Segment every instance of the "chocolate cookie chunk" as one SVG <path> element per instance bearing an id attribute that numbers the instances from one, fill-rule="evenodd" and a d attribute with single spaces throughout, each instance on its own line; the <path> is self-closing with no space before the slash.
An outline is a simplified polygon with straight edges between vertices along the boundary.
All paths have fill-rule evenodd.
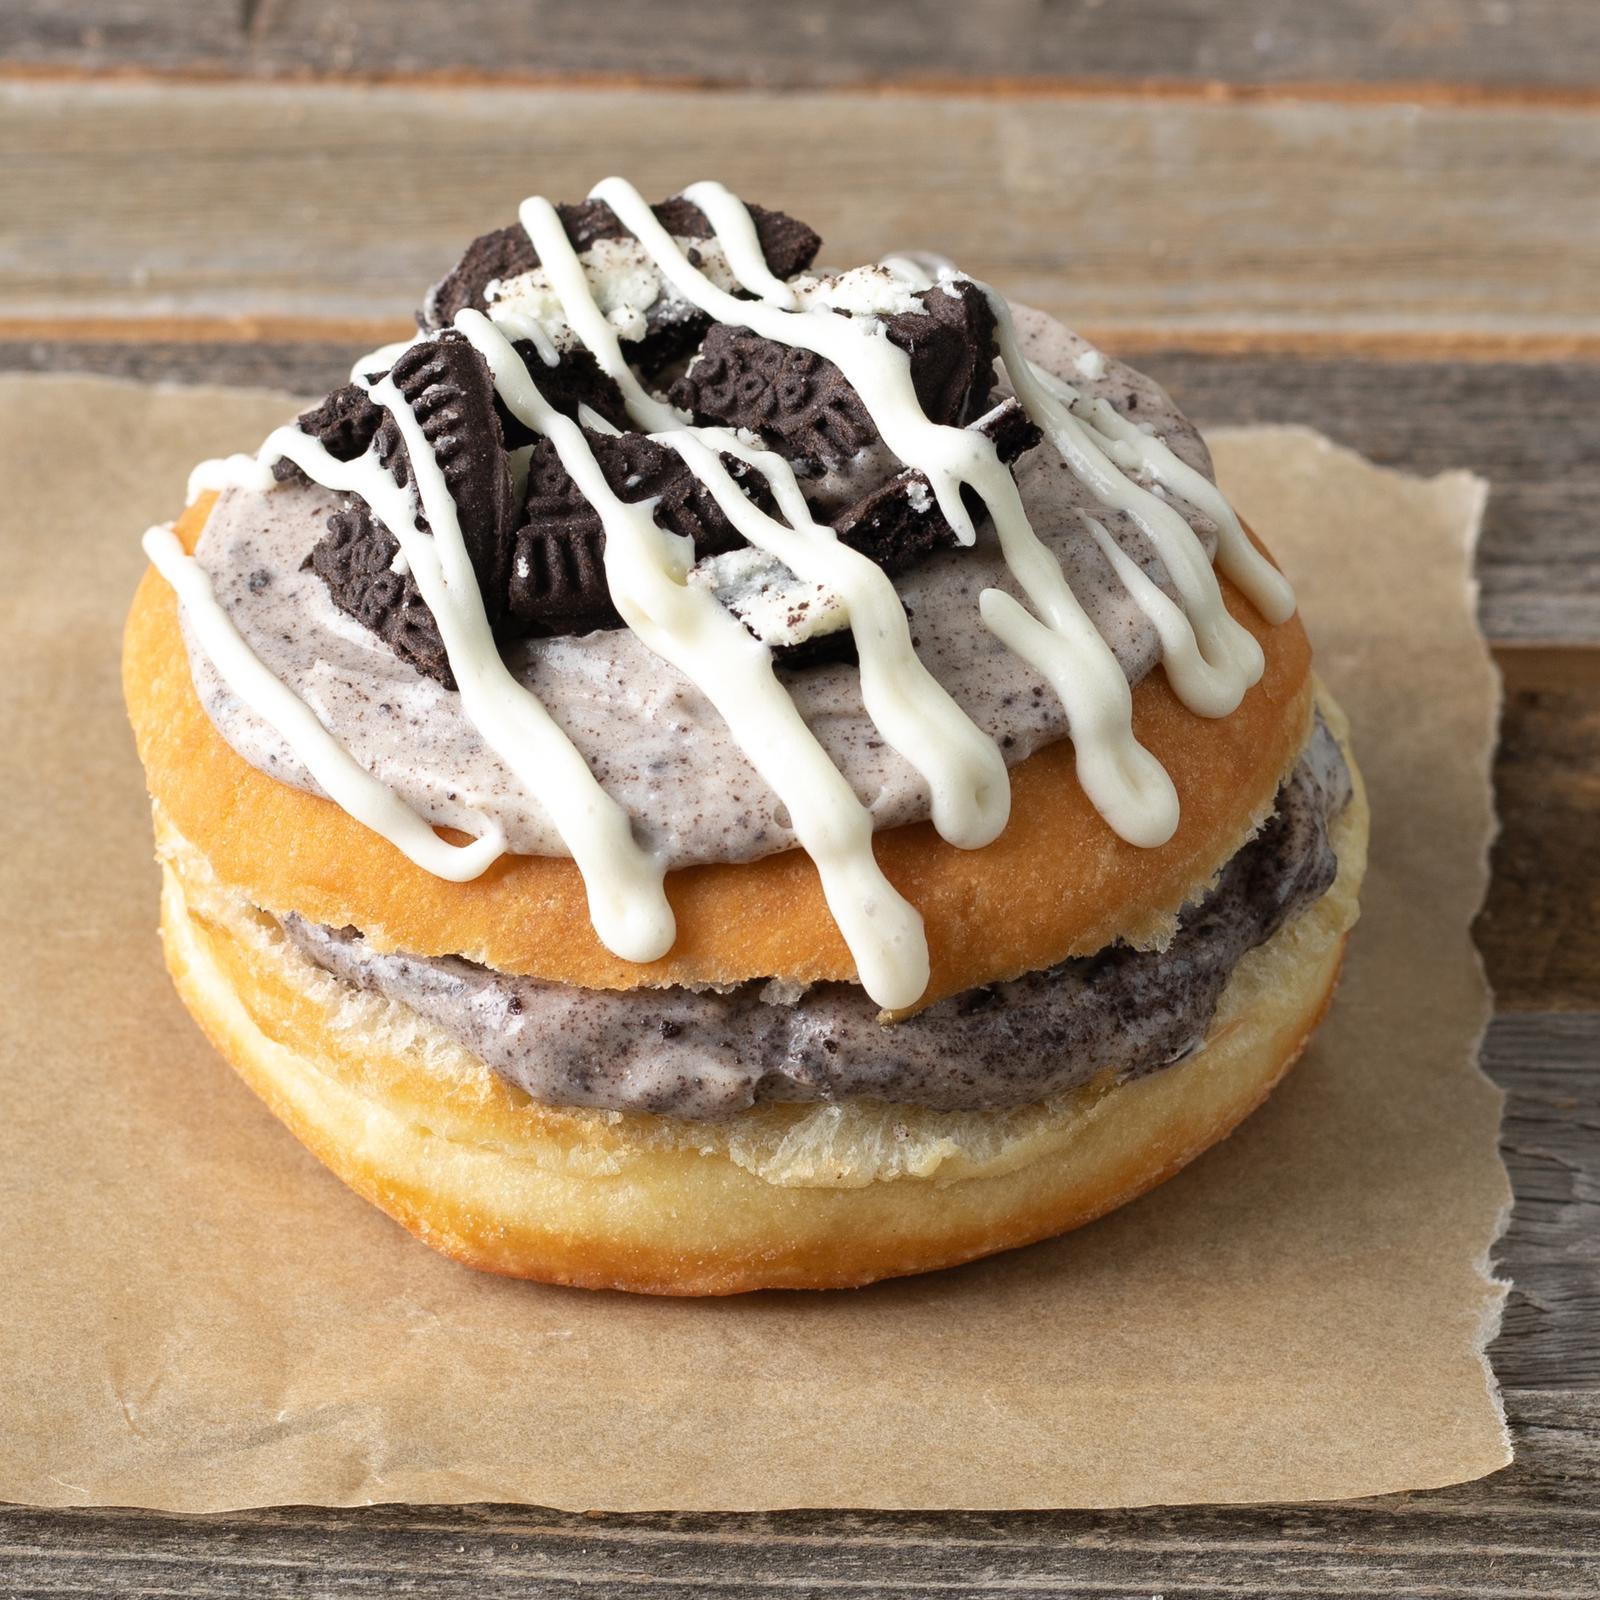
<path id="1" fill-rule="evenodd" d="M 459 334 L 448 332 L 407 349 L 390 373 L 431 447 L 455 505 L 462 538 L 477 577 L 492 626 L 504 611 L 511 523 L 515 520 L 511 475 L 497 415 L 491 375 L 480 354 Z M 391 570 L 399 543 L 367 506 L 357 502 L 330 516 L 327 534 L 311 554 L 310 565 L 323 579 L 337 605 L 384 638 L 402 657 L 441 682 L 451 683 L 435 623 L 410 575 Z M 376 457 L 403 488 L 413 480 L 409 454 L 393 417 L 375 407 L 381 418 L 372 436 Z M 428 532 L 426 518 L 417 516 L 418 528 Z"/>
<path id="2" fill-rule="evenodd" d="M 389 374 L 433 452 L 456 511 L 462 537 L 497 641 L 582 632 L 621 625 L 606 583 L 604 522 L 568 474 L 553 443 L 514 422 L 496 394 L 489 366 L 463 335 L 447 328 L 402 351 Z M 679 390 L 703 419 L 746 426 L 773 440 L 802 469 L 824 470 L 872 445 L 877 433 L 853 388 L 833 364 L 734 327 L 717 326 Z M 338 604 L 424 674 L 454 686 L 437 625 L 409 571 L 395 571 L 399 542 L 369 506 L 351 499 L 329 518 L 327 533 L 307 559 Z M 992 383 L 994 321 L 982 292 L 959 286 L 927 291 L 918 310 L 884 319 L 886 335 L 907 351 L 920 400 L 935 420 L 955 424 L 987 399 Z M 696 560 L 738 548 L 744 540 L 708 489 L 675 451 L 637 432 L 584 435 L 612 492 L 628 504 L 649 500 L 658 526 L 691 542 Z M 835 526 L 846 541 L 895 573 L 955 539 L 920 473 L 903 472 L 845 510 Z M 413 464 L 397 421 L 358 385 L 347 385 L 304 414 L 301 425 L 339 459 L 350 461 L 369 449 L 402 489 L 413 485 Z M 516 346 L 534 381 L 555 409 L 573 420 L 585 404 L 618 428 L 629 426 L 622 393 L 587 350 L 569 350 L 551 367 L 526 343 Z M 1016 401 L 983 416 L 981 425 L 1009 462 L 1039 438 Z M 589 206 L 562 213 L 580 245 L 621 231 L 608 208 Z M 731 476 L 762 510 L 776 509 L 764 476 L 731 456 L 721 457 Z M 705 222 L 687 202 L 670 202 L 657 211 L 676 232 Z M 843 639 L 795 648 L 793 663 L 849 653 Z M 795 246 L 791 221 L 764 213 L 780 247 L 814 250 L 814 235 Z M 529 446 L 525 486 L 515 493 L 508 449 Z"/>
<path id="3" fill-rule="evenodd" d="M 539 440 L 530 456 L 523 525 L 514 535 L 510 563 L 507 633 L 528 636 L 580 633 L 622 625 L 612 604 L 604 570 L 604 532 L 600 514 L 578 489 L 548 438 Z M 655 498 L 654 519 L 660 527 L 692 541 L 697 559 L 734 548 L 743 541 L 710 493 L 677 453 L 639 434 L 607 435 L 587 432 L 585 437 L 613 493 L 627 503 Z M 722 456 L 723 465 L 751 498 L 769 512 L 774 507 L 764 478 L 731 456 Z"/>
<path id="4" fill-rule="evenodd" d="M 599 514 L 578 489 L 548 437 L 538 439 L 530 456 L 521 527 L 513 535 L 507 610 L 507 630 L 525 636 L 576 634 L 623 625 L 611 601 L 603 563 L 605 538 Z M 602 436 L 585 432 L 592 448 Z"/>
<path id="5" fill-rule="evenodd" d="M 493 621 L 497 616 L 496 598 L 504 593 L 508 532 L 515 519 L 512 479 L 499 420 L 492 376 L 485 360 L 462 335 L 450 330 L 404 351 L 389 375 L 416 417 L 423 435 L 432 449 L 456 508 L 460 531 Z M 402 487 L 411 481 L 410 462 L 395 422 L 386 415 L 376 434 L 376 453 Z"/>
<path id="6" fill-rule="evenodd" d="M 890 574 L 903 571 L 939 549 L 955 547 L 955 532 L 938 506 L 927 478 L 921 472 L 905 471 L 864 496 L 833 521 L 840 540 L 867 555 Z M 1009 399 L 973 427 L 992 440 L 1000 456 L 1008 465 L 1039 442 L 1041 435 L 1017 400 Z M 970 489 L 962 495 L 970 515 L 977 519 L 984 508 Z"/>
<path id="7" fill-rule="evenodd" d="M 508 607 L 507 633 L 525 637 L 577 635 L 620 627 L 624 624 L 611 599 L 604 567 L 605 534 L 596 517 L 592 523 L 574 516 L 569 522 L 531 522 L 515 535 Z"/>
<path id="8" fill-rule="evenodd" d="M 864 404 L 838 367 L 810 350 L 787 346 L 744 328 L 718 323 L 710 329 L 690 370 L 671 388 L 670 401 L 703 425 L 717 424 L 754 431 L 788 460 L 800 476 L 815 476 L 860 452 L 879 436 Z"/>
<path id="9" fill-rule="evenodd" d="M 910 354 L 914 386 L 924 412 L 934 420 L 966 425 L 989 410 L 997 351 L 995 315 L 986 294 L 971 281 L 958 280 L 930 289 L 919 296 L 924 311 L 900 313 L 886 319 L 889 339 Z"/>
<path id="10" fill-rule="evenodd" d="M 747 206 L 769 269 L 779 278 L 787 278 L 811 265 L 822 240 L 809 226 L 787 215 L 752 203 Z M 599 240 L 630 237 L 628 231 L 604 201 L 590 200 L 574 205 L 564 205 L 557 208 L 570 238 L 580 253 Z M 653 212 L 669 234 L 682 239 L 707 239 L 713 234 L 704 212 L 680 194 L 651 207 Z"/>
<path id="11" fill-rule="evenodd" d="M 523 275 L 539 265 L 537 253 L 519 224 L 474 239 L 456 267 L 430 291 L 418 322 L 425 328 L 447 327 L 463 307 L 484 308 L 487 284 Z M 753 204 L 748 207 L 769 269 L 784 279 L 810 265 L 822 241 L 808 226 L 786 215 Z M 609 206 L 600 200 L 556 207 L 569 239 L 580 253 L 600 241 L 631 237 Z M 704 239 L 711 236 L 710 224 L 699 208 L 679 195 L 651 208 L 668 232 L 679 238 Z"/>
<path id="12" fill-rule="evenodd" d="M 450 272 L 429 290 L 416 321 L 424 331 L 450 327 L 459 311 L 466 308 L 486 309 L 485 289 L 491 282 L 509 280 L 533 270 L 538 264 L 538 257 L 525 231 L 518 223 L 476 237 Z"/>
<path id="13" fill-rule="evenodd" d="M 710 328 L 696 360 L 671 390 L 670 400 L 703 424 L 714 423 L 758 432 L 804 476 L 816 476 L 845 462 L 879 437 L 865 404 L 837 366 L 812 352 L 766 339 L 748 329 L 719 324 Z M 935 422 L 961 426 L 987 409 L 996 352 L 994 315 L 985 296 L 974 284 L 956 284 L 949 293 L 941 285 L 918 296 L 923 309 L 884 318 L 886 337 L 909 354 L 913 382 L 924 412 Z"/>
<path id="14" fill-rule="evenodd" d="M 319 405 L 301 414 L 297 419 L 299 429 L 321 443 L 336 460 L 353 461 L 367 450 L 383 419 L 383 411 L 372 403 L 365 389 L 353 383 L 334 391 Z M 310 482 L 299 467 L 284 457 L 271 467 L 277 481 Z"/>
<path id="15" fill-rule="evenodd" d="M 588 406 L 615 427 L 625 430 L 632 427 L 619 386 L 603 371 L 590 351 L 580 348 L 563 352 L 555 366 L 546 365 L 530 341 L 516 341 L 513 346 L 542 397 L 559 413 L 577 421 L 579 406 Z M 536 436 L 499 402 L 498 407 L 506 447 L 515 449 L 533 441 Z"/>
<path id="16" fill-rule="evenodd" d="M 437 624 L 412 576 L 392 569 L 399 543 L 361 501 L 351 501 L 328 518 L 326 535 L 313 549 L 306 563 L 325 582 L 339 607 L 383 640 L 401 659 L 451 690 L 456 687 Z"/>

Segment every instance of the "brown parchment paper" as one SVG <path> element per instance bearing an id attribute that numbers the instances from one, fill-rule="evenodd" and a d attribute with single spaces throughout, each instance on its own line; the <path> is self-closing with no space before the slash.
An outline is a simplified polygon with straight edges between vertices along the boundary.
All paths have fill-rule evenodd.
<path id="1" fill-rule="evenodd" d="M 552 1289 L 474 1275 L 432 1254 L 322 1171 L 209 1050 L 173 996 L 159 959 L 148 811 L 118 692 L 118 637 L 146 523 L 175 514 L 194 458 L 253 445 L 292 406 L 281 396 L 18 377 L 0 382 L 0 506 L 6 845 L 1 863 L 0 1498 L 48 1504 L 127 1503 L 192 1511 L 279 1502 L 519 1500 L 567 1508 L 1034 1507 L 1341 1497 L 1460 1481 L 1501 1467 L 1510 1453 L 1483 1347 L 1502 1301 L 1484 1266 L 1510 1196 L 1496 1150 L 1500 1098 L 1474 1064 L 1489 1001 L 1467 930 L 1485 886 L 1496 678 L 1473 619 L 1471 551 L 1485 486 L 1463 472 L 1421 482 L 1379 471 L 1304 431 L 1246 431 L 1216 439 L 1222 480 L 1298 581 L 1323 672 L 1352 714 L 1376 823 L 1365 909 L 1333 1016 L 1298 1070 L 1238 1134 L 1155 1194 L 1075 1236 L 967 1268 L 853 1293 L 683 1304 Z"/>

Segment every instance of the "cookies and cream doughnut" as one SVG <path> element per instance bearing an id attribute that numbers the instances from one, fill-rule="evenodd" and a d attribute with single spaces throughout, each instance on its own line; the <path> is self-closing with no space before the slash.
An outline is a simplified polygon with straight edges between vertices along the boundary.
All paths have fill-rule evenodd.
<path id="1" fill-rule="evenodd" d="M 145 535 L 151 561 L 126 629 L 124 685 L 154 805 L 168 964 L 200 1025 L 291 1128 L 348 1183 L 459 1260 L 522 1276 L 670 1294 L 852 1284 L 972 1258 L 1075 1226 L 1156 1184 L 1238 1123 L 1294 1060 L 1331 996 L 1365 861 L 1366 810 L 1341 713 L 1317 681 L 1289 585 L 1214 485 L 1204 443 L 1155 384 L 950 266 L 907 257 L 823 272 L 810 228 L 703 183 L 655 207 L 614 178 L 577 206 L 526 200 L 517 224 L 481 238 L 427 298 L 415 339 L 363 358 L 346 384 L 246 455 L 198 467 L 184 516 Z"/>

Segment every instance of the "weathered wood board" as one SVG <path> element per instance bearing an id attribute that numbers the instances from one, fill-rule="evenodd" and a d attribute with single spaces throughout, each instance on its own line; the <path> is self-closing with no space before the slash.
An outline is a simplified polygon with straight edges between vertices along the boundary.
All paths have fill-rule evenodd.
<path id="1" fill-rule="evenodd" d="M 444 273 L 473 234 L 506 223 L 527 191 L 574 199 L 611 171 L 657 195 L 707 175 L 809 220 L 824 234 L 826 260 L 851 265 L 893 248 L 937 248 L 1020 299 L 1111 337 L 1336 334 L 1347 339 L 1534 340 L 1600 349 L 1600 206 L 1581 203 L 1600 172 L 1600 117 L 1564 107 L 1453 107 L 1107 99 L 527 90 L 460 92 L 405 87 L 333 92 L 321 86 L 0 83 L 0 183 L 7 221 L 0 243 L 0 315 L 7 319 L 219 319 L 406 323 L 423 286 Z"/>
<path id="2" fill-rule="evenodd" d="M 1288 5 L 1276 0 L 990 0 L 952 6 L 913 0 L 794 0 L 783 7 L 714 0 L 666 8 L 652 0 L 454 0 L 448 5 L 395 6 L 382 0 L 243 0 L 243 4 L 129 4 L 122 0 L 17 0 L 0 15 L 0 57 L 37 68 L 277 75 L 469 75 L 540 78 L 612 76 L 645 81 L 792 86 L 872 86 L 926 82 L 1227 84 L 1271 88 L 1308 83 L 1359 86 L 1432 84 L 1518 91 L 1583 91 L 1593 84 L 1600 18 L 1585 0 L 1326 0 Z"/>

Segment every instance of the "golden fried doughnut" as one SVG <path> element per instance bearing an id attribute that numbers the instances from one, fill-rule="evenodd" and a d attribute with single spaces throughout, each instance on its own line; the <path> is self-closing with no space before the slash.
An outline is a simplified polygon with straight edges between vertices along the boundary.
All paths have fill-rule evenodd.
<path id="1" fill-rule="evenodd" d="M 580 874 L 570 858 L 504 857 L 477 880 L 459 884 L 434 878 L 334 804 L 260 773 L 237 755 L 214 728 L 195 694 L 172 591 L 153 570 L 145 574 L 127 623 L 123 667 L 125 691 L 151 794 L 180 834 L 204 855 L 220 878 L 259 907 L 334 926 L 359 926 L 376 946 L 426 955 L 459 953 L 500 971 L 599 988 L 740 981 L 769 975 L 809 982 L 854 979 L 855 965 L 824 902 L 815 867 L 803 851 L 791 850 L 747 863 L 688 868 L 667 877 L 679 935 L 671 953 L 655 963 L 632 965 L 606 950 L 593 931 Z M 1071 743 L 1048 746 L 1014 768 L 1011 822 L 995 843 L 974 852 L 956 849 L 924 823 L 882 831 L 874 843 L 884 873 L 925 918 L 933 974 L 924 1002 L 1101 949 L 1118 938 L 1146 946 L 1169 934 L 1176 910 L 1236 851 L 1267 809 L 1307 737 L 1312 701 L 1310 647 L 1298 616 L 1271 627 L 1224 577 L 1220 579 L 1228 608 L 1263 644 L 1266 672 L 1231 716 L 1212 720 L 1185 709 L 1157 670 L 1134 689 L 1134 732 L 1171 775 L 1182 806 L 1180 827 L 1167 845 L 1144 850 L 1117 837 L 1079 787 Z M 188 509 L 177 530 L 192 550 L 212 503 L 204 496 Z"/>
<path id="2" fill-rule="evenodd" d="M 1204 1049 L 1177 1066 L 1116 1086 L 1096 1084 L 1020 1110 L 939 1113 L 862 1101 L 840 1107 L 766 1106 L 716 1124 L 537 1105 L 402 1007 L 347 988 L 307 961 L 170 830 L 163 833 L 166 874 L 162 921 L 167 960 L 183 999 L 213 1042 L 287 1126 L 344 1181 L 434 1247 L 476 1268 L 559 1283 L 677 1295 L 845 1286 L 941 1267 L 1054 1235 L 1092 1220 L 1157 1185 L 1228 1133 L 1261 1102 L 1299 1055 L 1332 996 L 1364 869 L 1369 816 L 1354 762 L 1355 797 L 1331 830 L 1340 868 L 1332 889 L 1242 960 L 1224 992 Z M 1343 724 L 1324 690 L 1320 702 L 1339 732 Z"/>

